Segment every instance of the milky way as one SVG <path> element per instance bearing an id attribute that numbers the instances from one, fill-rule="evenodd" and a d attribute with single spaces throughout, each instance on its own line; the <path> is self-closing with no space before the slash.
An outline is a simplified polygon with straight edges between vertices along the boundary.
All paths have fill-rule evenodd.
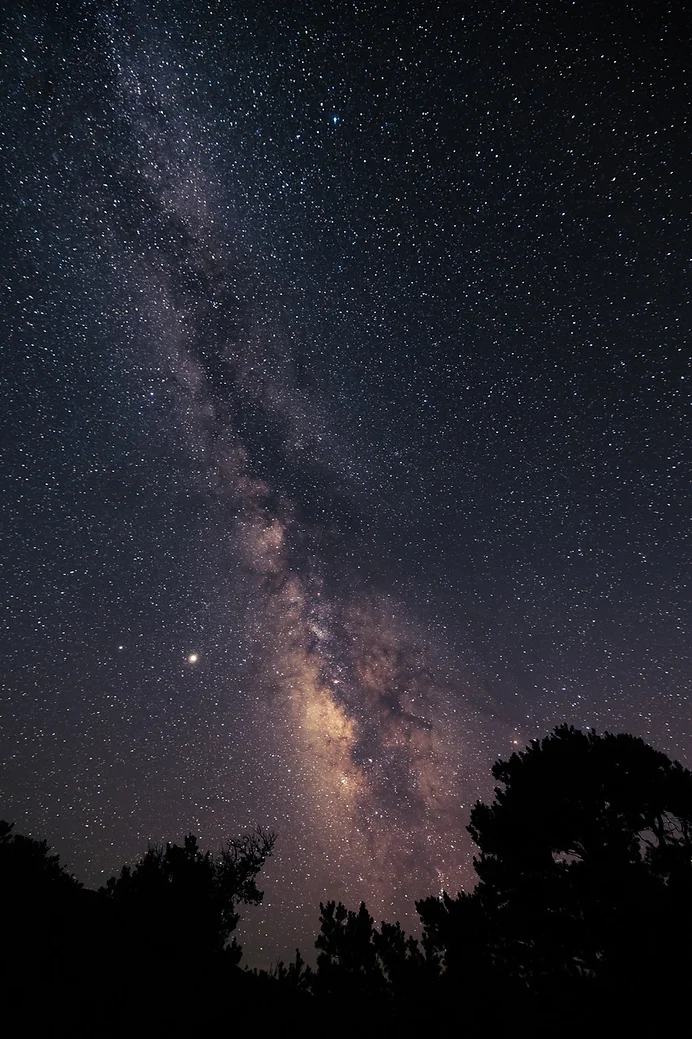
<path id="1" fill-rule="evenodd" d="M 298 808 L 310 819 L 311 843 L 327 859 L 335 876 L 358 874 L 357 892 L 379 908 L 391 907 L 393 894 L 416 887 L 460 886 L 465 861 L 457 842 L 464 825 L 459 796 L 463 778 L 476 773 L 481 720 L 464 700 L 464 680 L 457 677 L 454 708 L 439 666 L 440 649 L 430 645 L 394 599 L 370 589 L 348 558 L 339 564 L 328 521 L 317 526 L 304 518 L 317 507 L 314 498 L 340 489 L 341 508 L 354 494 L 334 470 L 338 441 L 315 403 L 297 389 L 292 354 L 279 329 L 257 315 L 262 309 L 249 292 L 239 297 L 229 276 L 248 267 L 248 256 L 226 251 L 215 226 L 221 222 L 199 161 L 179 146 L 186 134 L 175 114 L 186 109 L 173 88 L 163 93 L 145 53 L 132 64 L 112 46 L 120 93 L 118 103 L 137 164 L 125 174 L 135 198 L 148 200 L 134 231 L 137 242 L 129 275 L 151 323 L 148 339 L 162 370 L 170 376 L 172 410 L 180 424 L 202 496 L 216 504 L 215 520 L 246 600 L 247 629 L 255 633 L 251 642 L 259 725 L 269 716 L 284 771 L 276 780 L 287 792 L 286 817 Z M 289 494 L 280 479 L 259 477 L 254 452 L 269 445 L 275 453 L 274 471 L 320 467 L 319 489 L 304 504 Z M 244 435 L 243 424 L 248 410 L 263 433 L 259 445 Z M 329 576 L 338 569 L 340 588 Z"/>
<path id="2" fill-rule="evenodd" d="M 687 149 L 682 98 L 681 24 L 673 12 L 522 7 L 334 4 L 319 12 L 300 5 L 84 2 L 50 13 L 20 2 L 5 26 L 7 226 L 2 230 L 7 266 L 3 498 L 5 616 L 0 734 L 2 811 L 24 831 L 49 839 L 82 879 L 95 885 L 146 846 L 193 831 L 211 848 L 255 823 L 277 830 L 276 855 L 265 871 L 266 902 L 242 922 L 249 961 L 259 964 L 311 944 L 321 899 L 365 900 L 376 916 L 413 922 L 413 898 L 472 884 L 468 806 L 492 790 L 492 760 L 561 722 L 633 731 L 684 760 L 689 754 L 688 352 L 683 256 Z"/>

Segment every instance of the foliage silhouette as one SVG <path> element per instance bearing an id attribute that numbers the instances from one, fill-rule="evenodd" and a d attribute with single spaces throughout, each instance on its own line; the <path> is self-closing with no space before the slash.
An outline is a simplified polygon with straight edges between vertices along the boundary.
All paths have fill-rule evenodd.
<path id="1" fill-rule="evenodd" d="M 11 824 L 0 822 L 0 908 L 3 993 L 7 1001 L 2 1023 L 22 1034 L 37 1034 L 49 1028 L 54 1035 L 77 1036 L 140 1034 L 137 1022 L 156 1021 L 146 1035 L 180 1035 L 204 1021 L 211 1026 L 220 1024 L 226 1012 L 225 999 L 232 983 L 239 1016 L 250 995 L 238 966 L 242 950 L 233 937 L 240 904 L 258 904 L 263 896 L 255 881 L 274 844 L 274 835 L 261 830 L 228 843 L 217 856 L 200 852 L 195 836 L 188 836 L 182 846 L 151 847 L 133 867 L 127 866 L 99 892 L 85 890 L 60 864 L 45 842 L 13 834 Z M 32 1007 L 31 1024 L 26 1020 L 26 1007 Z"/>
<path id="2" fill-rule="evenodd" d="M 137 930 L 149 954 L 153 952 L 169 960 L 187 956 L 194 949 L 196 957 L 224 953 L 231 963 L 238 965 L 243 951 L 232 936 L 239 919 L 237 908 L 240 904 L 258 904 L 263 897 L 255 881 L 275 843 L 274 834 L 259 829 L 254 833 L 229 842 L 217 856 L 201 852 L 193 835 L 186 836 L 183 847 L 170 843 L 164 848 L 152 845 L 134 867 L 125 866 L 118 877 L 110 879 L 100 893 L 105 900 L 116 908 L 122 926 Z"/>
<path id="3" fill-rule="evenodd" d="M 314 945 L 318 949 L 317 968 L 314 983 L 315 990 L 322 995 L 339 998 L 349 994 L 368 998 L 382 993 L 383 979 L 374 944 L 374 921 L 362 902 L 357 912 L 347 910 L 343 904 L 331 901 L 320 905 L 321 930 Z"/>
<path id="4" fill-rule="evenodd" d="M 492 805 L 476 804 L 468 828 L 481 851 L 474 864 L 480 880 L 473 893 L 418 902 L 427 955 L 439 957 L 447 980 L 465 978 L 483 992 L 500 987 L 514 999 L 534 998 L 547 1014 L 551 1004 L 584 1008 L 589 1001 L 623 1015 L 627 992 L 637 983 L 662 992 L 677 979 L 681 983 L 689 968 L 692 876 L 692 774 L 639 739 L 628 735 L 598 735 L 561 725 L 553 734 L 492 767 L 499 783 Z"/>
<path id="5" fill-rule="evenodd" d="M 318 950 L 317 969 L 311 980 L 311 989 L 319 995 L 337 998 L 357 996 L 362 999 L 388 1000 L 405 998 L 412 984 L 420 987 L 430 966 L 416 939 L 406 935 L 399 923 L 391 924 L 383 921 L 378 932 L 364 902 L 357 912 L 347 910 L 343 904 L 332 901 L 320 905 L 321 930 L 314 945 Z M 433 974 L 437 966 L 433 963 Z"/>
<path id="6" fill-rule="evenodd" d="M 376 926 L 364 903 L 354 912 L 335 900 L 321 904 L 314 969 L 297 953 L 294 961 L 268 972 L 241 970 L 236 932 L 240 906 L 261 902 L 257 877 L 274 846 L 274 834 L 260 830 L 231 842 L 217 855 L 201 851 L 192 834 L 179 846 L 152 847 L 97 892 L 85 890 L 41 841 L 15 835 L 11 825 L 0 822 L 0 949 L 5 1001 L 2 1023 L 25 1035 L 48 1030 L 58 1036 L 187 1035 L 196 1028 L 258 1027 L 258 1006 L 264 1030 L 329 1030 L 332 1035 L 415 1034 L 438 1023 L 468 1036 L 498 1034 L 526 1018 L 533 1034 L 581 1035 L 587 1027 L 640 1030 L 657 1025 L 671 993 L 684 992 L 692 960 L 692 774 L 634 736 L 587 733 L 565 726 L 492 767 L 498 784 L 493 802 L 474 806 L 468 828 L 478 847 L 475 890 L 418 901 L 422 940 L 406 935 L 399 923 Z"/>
<path id="7" fill-rule="evenodd" d="M 314 944 L 318 951 L 316 971 L 307 973 L 303 984 L 314 995 L 319 1014 L 328 1014 L 335 1005 L 340 1008 L 339 1022 L 334 1026 L 336 1034 L 352 1035 L 354 1029 L 369 1035 L 398 1032 L 408 1034 L 426 1021 L 431 979 L 437 977 L 437 964 L 430 966 L 416 939 L 406 935 L 399 924 L 383 923 L 378 931 L 364 903 L 355 911 L 348 910 L 343 904 L 332 901 L 320 905 L 320 931 Z"/>
<path id="8" fill-rule="evenodd" d="M 31 893 L 33 898 L 42 892 L 50 891 L 51 894 L 72 892 L 83 887 L 59 862 L 59 856 L 51 853 L 46 841 L 39 841 L 13 832 L 15 824 L 0 820 L 0 877 L 4 890 L 8 885 L 16 895 Z"/>
<path id="9" fill-rule="evenodd" d="M 0 820 L 0 972 L 3 994 L 3 1023 L 11 1023 L 13 1007 L 36 1007 L 36 987 L 40 987 L 42 999 L 55 1010 L 72 1002 L 76 986 L 84 975 L 77 968 L 82 952 L 90 944 L 94 893 L 85 891 L 80 883 L 60 864 L 58 856 L 50 853 L 47 842 L 14 833 L 12 824 Z M 22 1031 L 30 1031 L 25 1020 Z"/>

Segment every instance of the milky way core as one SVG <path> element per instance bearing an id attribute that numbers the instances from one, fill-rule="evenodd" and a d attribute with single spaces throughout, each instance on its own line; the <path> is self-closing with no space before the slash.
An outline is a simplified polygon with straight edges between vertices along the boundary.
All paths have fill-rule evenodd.
<path id="1" fill-rule="evenodd" d="M 293 831 L 292 813 L 301 813 L 312 847 L 340 890 L 382 909 L 397 905 L 396 896 L 422 887 L 460 886 L 469 844 L 458 839 L 463 829 L 460 790 L 477 771 L 481 718 L 464 700 L 464 677 L 443 672 L 443 647 L 436 647 L 393 597 L 368 586 L 359 570 L 357 552 L 348 538 L 342 560 L 327 520 L 318 525 L 305 515 L 317 511 L 317 499 L 338 493 L 348 501 L 353 480 L 338 474 L 339 443 L 327 420 L 313 415 L 310 398 L 297 392 L 290 342 L 250 292 L 241 297 L 234 288 L 250 261 L 240 250 L 227 251 L 222 240 L 234 228 L 222 228 L 224 219 L 197 156 L 197 139 L 186 132 L 190 114 L 173 87 L 164 90 L 145 57 L 129 61 L 113 47 L 120 92 L 118 105 L 137 165 L 127 173 L 132 192 L 148 202 L 134 236 L 140 239 L 128 275 L 149 327 L 147 347 L 168 384 L 190 467 L 195 471 L 201 499 L 213 508 L 214 521 L 235 575 L 225 594 L 244 598 L 258 716 L 249 724 L 272 729 L 268 757 L 281 763 L 275 782 L 288 792 L 282 815 Z M 287 490 L 283 472 L 303 473 L 321 466 L 321 483 L 302 492 L 307 501 Z M 275 452 L 272 476 L 255 456 L 269 447 Z"/>

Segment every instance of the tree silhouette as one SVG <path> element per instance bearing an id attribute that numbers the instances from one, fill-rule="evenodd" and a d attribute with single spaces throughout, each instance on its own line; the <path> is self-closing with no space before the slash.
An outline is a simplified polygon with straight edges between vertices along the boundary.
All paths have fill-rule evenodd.
<path id="1" fill-rule="evenodd" d="M 523 988 L 541 995 L 579 1002 L 587 992 L 615 1000 L 634 984 L 662 987 L 684 976 L 690 965 L 690 892 L 692 888 L 692 774 L 635 736 L 586 733 L 562 725 L 549 736 L 493 766 L 493 776 L 499 782 L 492 805 L 476 804 L 468 828 L 481 851 L 475 862 L 479 883 L 473 894 L 425 900 L 418 905 L 424 928 L 424 943 L 430 954 L 440 956 L 446 972 L 504 987 L 507 993 Z"/>
<path id="2" fill-rule="evenodd" d="M 102 897 L 116 908 L 122 925 L 128 930 L 136 930 L 149 951 L 167 960 L 188 959 L 193 952 L 196 958 L 223 953 L 234 965 L 239 962 L 243 950 L 232 936 L 240 919 L 236 908 L 241 904 L 258 904 L 264 895 L 256 886 L 256 878 L 273 848 L 275 836 L 259 828 L 254 833 L 229 842 L 217 856 L 199 851 L 195 836 L 188 834 L 182 847 L 171 843 L 164 847 L 152 846 L 133 867 L 125 866 L 118 877 L 111 878 L 101 890 Z"/>
<path id="3" fill-rule="evenodd" d="M 80 962 L 91 939 L 91 912 L 95 897 L 94 892 L 87 892 L 59 861 L 58 855 L 51 853 L 47 843 L 13 832 L 13 825 L 0 820 L 0 973 L 3 995 L 3 1024 L 10 1029 L 16 1009 L 31 1006 L 35 1026 L 55 1015 L 71 1000 L 76 985 L 84 980 Z M 28 1024 L 25 1019 L 19 1029 L 26 1033 Z"/>
<path id="4" fill-rule="evenodd" d="M 50 851 L 46 842 L 14 834 L 12 825 L 0 822 L 0 974 L 3 986 L 3 1024 L 21 1034 L 37 1034 L 48 1029 L 57 1036 L 131 1034 L 138 1020 L 156 1020 L 163 1035 L 179 1034 L 205 1021 L 212 1027 L 223 1023 L 227 1010 L 225 997 L 232 981 L 237 1014 L 251 995 L 243 986 L 244 974 L 238 968 L 242 950 L 234 938 L 240 904 L 257 904 L 263 898 L 255 880 L 274 844 L 274 835 L 259 829 L 226 845 L 218 855 L 201 852 L 191 834 L 181 846 L 151 847 L 134 866 L 127 866 L 98 893 L 84 889 Z"/>
<path id="5" fill-rule="evenodd" d="M 59 856 L 51 853 L 46 841 L 39 841 L 13 832 L 15 824 L 0 820 L 0 888 L 3 894 L 3 911 L 6 913 L 26 908 L 23 904 L 26 898 L 33 904 L 38 900 L 49 899 L 53 901 L 76 894 L 83 886 L 59 862 Z"/>
<path id="6" fill-rule="evenodd" d="M 421 949 L 418 940 L 405 934 L 399 922 L 392 924 L 383 921 L 380 930 L 373 932 L 373 944 L 376 956 L 390 995 L 396 999 L 405 999 L 414 991 L 437 975 L 437 964 L 435 960 L 428 960 Z"/>
<path id="7" fill-rule="evenodd" d="M 97 892 L 84 890 L 43 842 L 14 834 L 11 824 L 0 823 L 0 971 L 3 982 L 3 1024 L 22 1034 L 50 1031 L 59 1036 L 138 1034 L 142 1022 L 157 1022 L 151 1035 L 174 1035 L 229 1026 L 229 1007 L 234 1025 L 256 1027 L 256 1007 L 262 1006 L 262 1024 L 291 1031 L 329 1026 L 333 1034 L 416 1034 L 440 1019 L 467 1035 L 501 1034 L 520 1017 L 530 1018 L 533 1034 L 582 1034 L 591 1021 L 634 1032 L 658 1024 L 671 993 L 684 992 L 692 961 L 692 773 L 633 736 L 587 733 L 565 726 L 492 767 L 498 784 L 492 804 L 473 807 L 469 828 L 479 849 L 475 864 L 479 880 L 473 892 L 422 900 L 416 904 L 424 930 L 421 944 L 398 925 L 383 922 L 378 930 L 364 903 L 355 912 L 334 901 L 321 904 L 316 969 L 308 968 L 299 952 L 289 967 L 279 964 L 272 972 L 239 970 L 241 950 L 235 938 L 240 906 L 262 901 L 256 877 L 273 849 L 274 835 L 259 829 L 226 845 L 218 855 L 201 851 L 192 834 L 179 845 L 154 846 Z M 26 1007 L 38 1006 L 28 1026 Z"/>
<path id="8" fill-rule="evenodd" d="M 407 1034 L 425 1019 L 431 979 L 437 979 L 437 964 L 426 959 L 416 939 L 406 935 L 398 922 L 394 924 L 383 922 L 379 931 L 363 902 L 357 912 L 347 910 L 343 904 L 331 901 L 320 905 L 321 930 L 314 944 L 318 950 L 317 969 L 308 979 L 309 987 L 317 998 L 318 1004 L 328 1008 L 338 1004 L 341 1008 L 341 1023 L 345 1034 L 352 1034 L 354 1029 L 366 1034 L 379 1034 L 378 1029 Z"/>
<path id="9" fill-rule="evenodd" d="M 347 910 L 343 904 L 332 901 L 320 905 L 320 916 L 321 930 L 314 944 L 318 951 L 315 990 L 321 995 L 336 998 L 356 995 L 369 998 L 382 994 L 384 984 L 373 940 L 374 932 L 374 920 L 367 911 L 365 903 L 361 903 L 358 912 Z"/>

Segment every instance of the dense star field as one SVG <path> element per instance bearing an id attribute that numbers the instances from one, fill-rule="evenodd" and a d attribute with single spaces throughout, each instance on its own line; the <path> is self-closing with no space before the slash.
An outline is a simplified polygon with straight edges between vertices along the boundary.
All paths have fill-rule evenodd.
<path id="1" fill-rule="evenodd" d="M 17 0 L 2 17 L 3 144 L 2 607 L 0 715 L 0 816 L 53 845 L 83 881 L 95 886 L 148 845 L 193 831 L 208 848 L 258 822 L 278 831 L 277 851 L 262 876 L 266 902 L 243 921 L 247 960 L 260 964 L 310 944 L 321 899 L 365 900 L 376 918 L 411 920 L 414 898 L 472 884 L 468 807 L 491 792 L 490 763 L 561 722 L 634 732 L 689 766 L 692 748 L 689 690 L 689 324 L 685 314 L 689 154 L 684 67 L 691 39 L 682 4 L 450 3 L 81 2 L 54 4 Z"/>

